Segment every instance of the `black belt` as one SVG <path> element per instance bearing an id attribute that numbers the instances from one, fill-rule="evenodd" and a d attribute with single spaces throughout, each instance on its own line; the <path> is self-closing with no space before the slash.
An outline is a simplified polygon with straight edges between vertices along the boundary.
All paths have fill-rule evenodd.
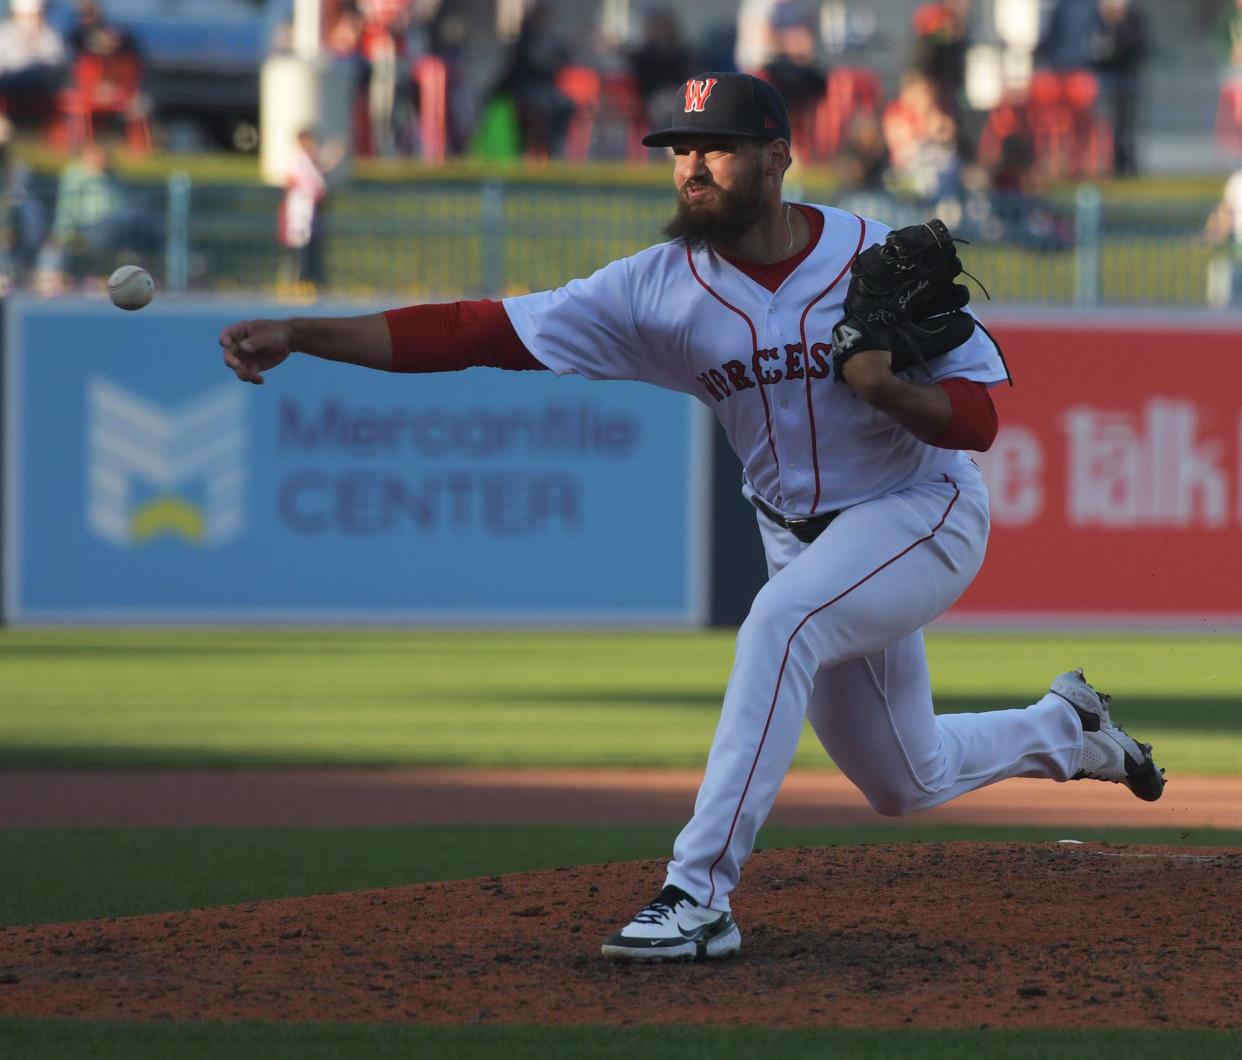
<path id="1" fill-rule="evenodd" d="M 790 532 L 800 541 L 808 544 L 814 541 L 843 510 L 836 510 L 804 518 L 787 518 L 769 506 L 757 496 L 751 496 L 751 502 L 761 513 L 774 523 Z"/>

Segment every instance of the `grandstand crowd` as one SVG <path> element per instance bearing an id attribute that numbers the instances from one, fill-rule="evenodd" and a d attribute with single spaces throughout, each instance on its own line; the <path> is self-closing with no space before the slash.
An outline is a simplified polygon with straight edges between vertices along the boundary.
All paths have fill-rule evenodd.
<path id="1" fill-rule="evenodd" d="M 1154 42 L 1143 0 L 1022 0 L 1038 13 L 1039 33 L 1025 61 L 996 72 L 982 93 L 968 82 L 972 46 L 993 34 L 977 0 L 936 0 L 910 4 L 899 79 L 850 62 L 849 32 L 827 16 L 849 12 L 846 3 L 802 0 L 740 0 L 733 22 L 690 36 L 673 6 L 634 7 L 635 31 L 624 41 L 603 25 L 589 34 L 567 34 L 557 4 L 538 0 L 497 5 L 517 12 L 493 68 L 481 75 L 470 44 L 497 25 L 480 26 L 460 0 L 324 0 L 323 49 L 350 70 L 353 99 L 352 143 L 322 142 L 313 128 L 300 132 L 275 234 L 291 252 L 293 279 L 316 280 L 316 207 L 328 195 L 335 166 L 344 156 L 412 157 L 432 165 L 465 155 L 496 159 L 653 162 L 664 154 L 641 147 L 643 132 L 664 119 L 686 77 L 709 70 L 747 70 L 773 83 L 789 102 L 798 164 L 830 170 L 842 198 L 882 196 L 996 237 L 1053 249 L 1072 238 L 1039 203 L 1045 187 L 1059 179 L 1134 175 L 1140 170 L 1137 132 L 1143 70 Z M 145 93 L 143 44 L 127 24 L 110 19 L 106 0 L 78 0 L 70 18 L 53 25 L 43 0 L 10 0 L 8 18 L 0 23 L 0 151 L 23 130 L 71 159 L 62 172 L 54 210 L 46 217 L 24 186 L 29 171 L 4 157 L 7 241 L 12 274 L 28 273 L 43 259 L 51 273 L 71 274 L 69 247 L 107 243 L 136 222 L 109 161 L 114 141 L 136 155 L 161 148 L 159 111 Z M 1242 69 L 1242 0 L 1198 0 L 1221 43 L 1222 70 Z M 1241 78 L 1224 75 L 1217 138 L 1242 148 Z M 292 48 L 291 24 L 282 19 L 268 41 L 271 54 Z"/>

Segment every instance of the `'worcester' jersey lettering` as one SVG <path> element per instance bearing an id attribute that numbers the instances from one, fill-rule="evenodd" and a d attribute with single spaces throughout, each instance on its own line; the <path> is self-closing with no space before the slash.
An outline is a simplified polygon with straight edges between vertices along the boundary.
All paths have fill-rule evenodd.
<path id="1" fill-rule="evenodd" d="M 558 374 L 576 373 L 590 379 L 638 379 L 693 396 L 714 409 L 743 465 L 746 482 L 769 504 L 788 515 L 808 515 L 869 500 L 959 468 L 967 455 L 926 445 L 885 414 L 857 399 L 845 384 L 831 378 L 831 329 L 842 317 L 850 265 L 859 251 L 884 239 L 889 227 L 840 210 L 815 206 L 824 216 L 824 230 L 816 246 L 773 294 L 711 250 L 691 252 L 676 242 L 659 244 L 555 290 L 506 299 L 503 304 L 518 335 L 534 357 Z M 957 377 L 994 385 L 1007 377 L 997 352 L 986 333 L 978 328 L 966 343 L 932 363 L 933 381 Z M 927 377 L 917 368 L 908 376 L 919 382 Z"/>

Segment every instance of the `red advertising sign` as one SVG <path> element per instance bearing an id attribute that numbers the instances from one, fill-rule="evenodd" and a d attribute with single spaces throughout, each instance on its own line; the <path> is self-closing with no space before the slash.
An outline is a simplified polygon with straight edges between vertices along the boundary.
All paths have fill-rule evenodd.
<path id="1" fill-rule="evenodd" d="M 992 450 L 977 457 L 991 493 L 992 531 L 984 569 L 951 614 L 960 621 L 1081 619 L 1089 622 L 1142 621 L 1209 628 L 1242 621 L 1242 323 L 1226 318 L 1118 324 L 1118 318 L 1072 318 L 1058 325 L 1016 319 L 994 326 L 1017 386 L 993 388 L 1001 429 Z"/>

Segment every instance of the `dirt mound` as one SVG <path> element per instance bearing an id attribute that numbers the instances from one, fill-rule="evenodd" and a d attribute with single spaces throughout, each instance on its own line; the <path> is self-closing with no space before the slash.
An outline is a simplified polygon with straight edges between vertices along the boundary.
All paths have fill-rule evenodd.
<path id="1" fill-rule="evenodd" d="M 753 858 L 734 906 L 744 936 L 741 956 L 709 965 L 617 966 L 598 957 L 599 940 L 653 896 L 663 879 L 662 861 L 567 869 L 129 918 L 0 930 L 0 1015 L 88 1018 L 466 1023 L 683 1023 L 905 1027 L 1238 1027 L 1242 1022 L 1237 954 L 1242 951 L 1242 852 L 1227 850 L 959 843 L 837 847 L 763 852 Z"/>

